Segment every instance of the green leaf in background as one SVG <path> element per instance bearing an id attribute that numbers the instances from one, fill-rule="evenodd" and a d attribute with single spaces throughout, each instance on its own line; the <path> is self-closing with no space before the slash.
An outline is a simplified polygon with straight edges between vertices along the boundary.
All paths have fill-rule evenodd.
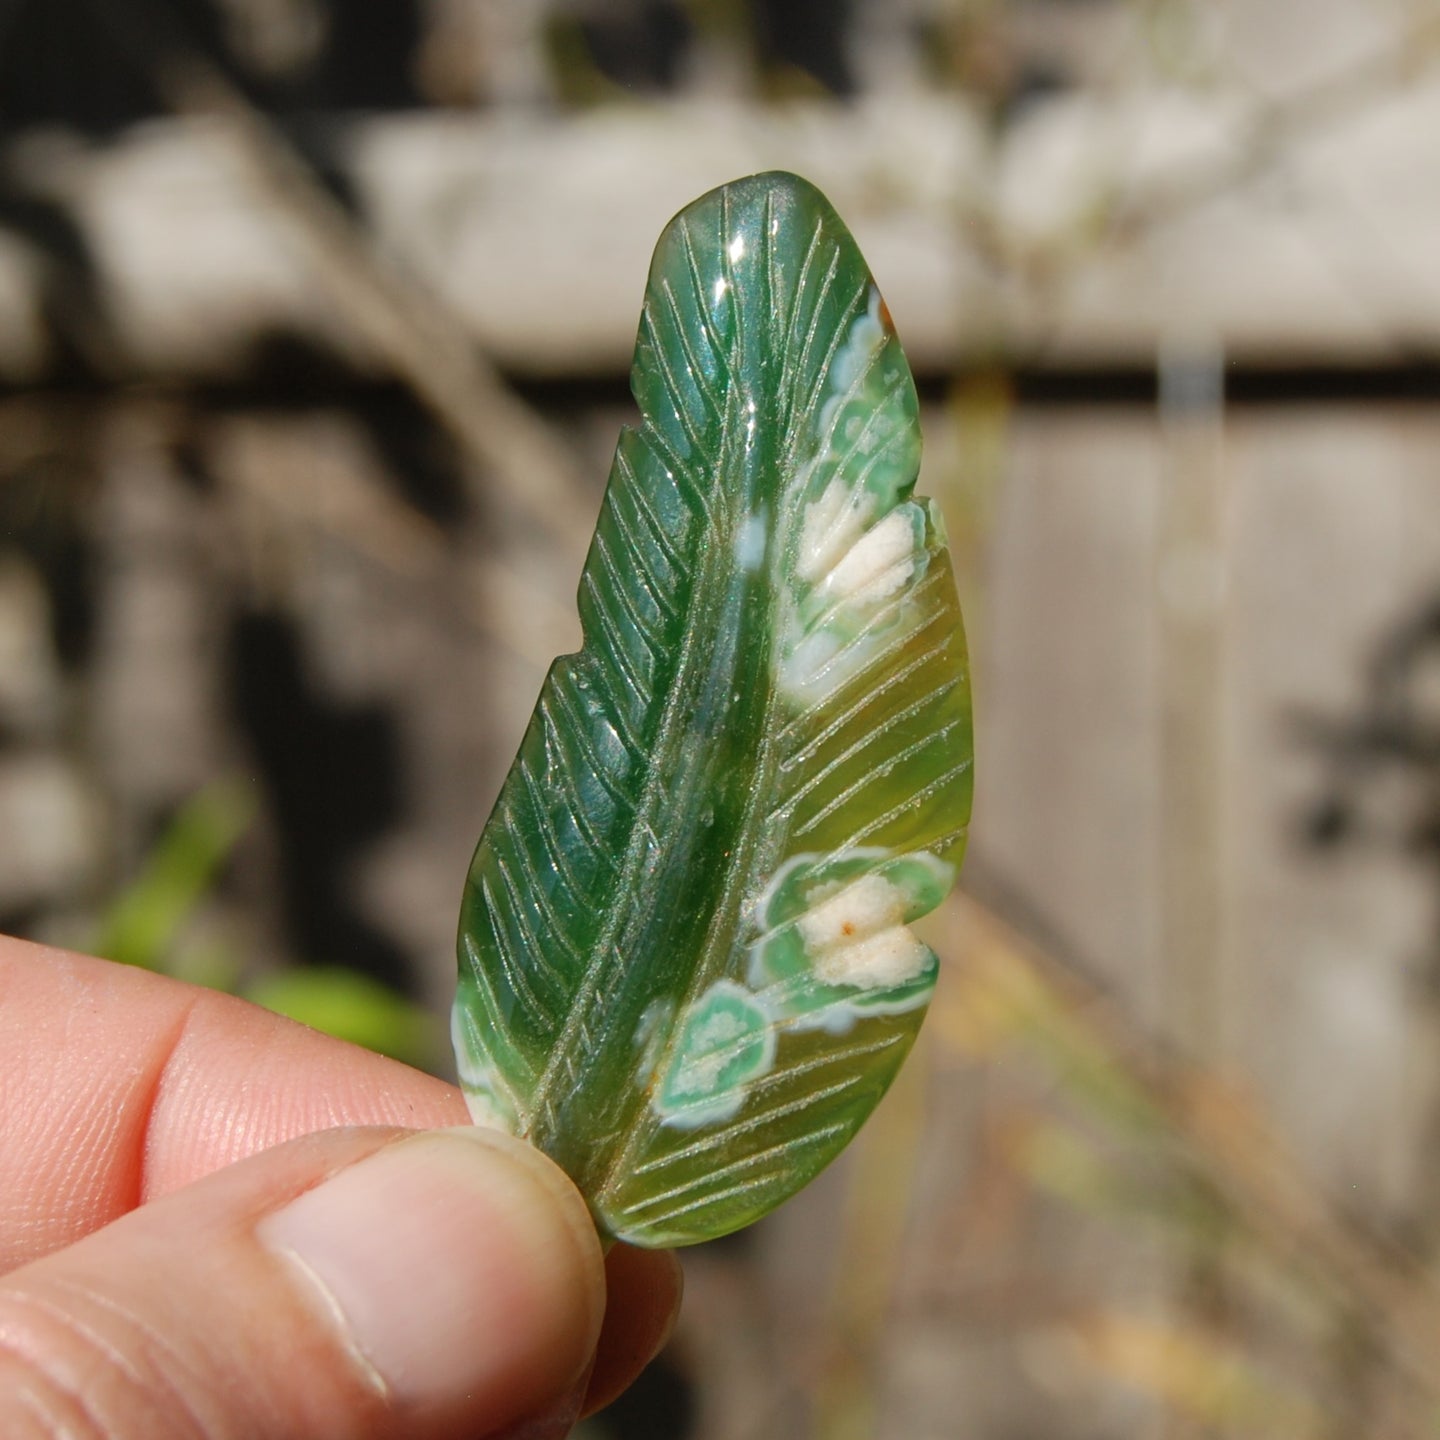
<path id="1" fill-rule="evenodd" d="M 246 987 L 246 999 L 333 1036 L 421 1068 L 433 1068 L 437 1056 L 436 1019 L 427 1011 L 371 977 L 344 967 L 296 967 L 259 978 Z"/>
<path id="2" fill-rule="evenodd" d="M 714 1238 L 761 1217 L 833 1159 L 879 1099 L 912 1042 L 935 980 L 936 958 L 908 927 L 949 890 L 964 847 L 971 797 L 971 726 L 965 646 L 942 523 L 933 503 L 912 497 L 920 453 L 915 387 L 883 303 L 854 241 L 824 197 L 804 180 L 778 172 L 738 181 L 700 198 L 666 227 L 652 263 L 631 379 L 642 423 L 623 430 L 578 595 L 585 647 L 556 661 L 472 864 L 462 909 L 454 1032 L 460 1076 L 475 1116 L 528 1137 L 571 1173 L 607 1233 L 639 1244 L 674 1245 Z"/>
<path id="3" fill-rule="evenodd" d="M 256 805 L 250 788 L 236 779 L 221 779 L 207 785 L 180 805 L 133 881 L 118 895 L 101 921 L 91 948 L 99 956 L 121 963 L 169 973 L 181 932 L 203 900 L 208 896 L 224 864 L 253 821 Z"/>
<path id="4" fill-rule="evenodd" d="M 131 882 L 110 905 L 90 946 L 103 957 L 233 993 L 336 1037 L 423 1068 L 434 1068 L 438 1058 L 436 1027 L 432 1015 L 375 979 L 340 966 L 295 966 L 243 982 L 240 963 L 221 940 L 197 946 L 186 937 L 194 917 L 209 898 L 225 864 L 253 822 L 257 807 L 251 786 L 230 777 L 208 784 L 178 808 Z"/>

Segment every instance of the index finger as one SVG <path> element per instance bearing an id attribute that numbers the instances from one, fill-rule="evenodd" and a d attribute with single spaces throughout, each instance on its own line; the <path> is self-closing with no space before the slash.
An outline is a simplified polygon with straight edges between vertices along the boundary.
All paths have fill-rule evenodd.
<path id="1" fill-rule="evenodd" d="M 468 1123 L 459 1090 L 398 1063 L 333 1039 L 228 996 L 127 967 L 0 937 L 0 1273 L 70 1243 L 143 1203 L 246 1156 L 303 1134 L 342 1125 L 387 1125 L 424 1128 Z"/>
<path id="2" fill-rule="evenodd" d="M 460 1091 L 419 1071 L 315 1032 L 235 998 L 144 972 L 0 936 L 0 1275 L 84 1236 L 137 1206 L 261 1150 L 316 1130 L 360 1124 L 430 1129 L 469 1122 Z M 615 1245 L 607 1257 L 608 1306 L 586 1407 L 587 1412 L 624 1390 L 663 1343 L 679 1301 L 682 1277 L 673 1254 Z"/>

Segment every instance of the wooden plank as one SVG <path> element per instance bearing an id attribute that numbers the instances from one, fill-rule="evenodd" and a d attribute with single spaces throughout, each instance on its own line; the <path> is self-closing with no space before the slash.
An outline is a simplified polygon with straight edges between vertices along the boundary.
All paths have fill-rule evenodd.
<path id="1" fill-rule="evenodd" d="M 1227 481 L 1219 524 L 1218 693 L 1206 707 L 1211 733 L 1190 757 L 1163 744 L 1163 668 L 1175 658 L 1164 574 L 1156 563 L 1168 475 L 1162 429 L 1152 416 L 1019 414 L 974 638 L 978 705 L 975 882 L 985 894 L 986 873 L 1014 889 L 1146 1022 L 1174 1033 L 1163 992 L 1168 962 L 1158 909 L 1166 797 L 1185 793 L 1178 767 L 1219 757 L 1211 865 L 1218 871 L 1216 974 L 1220 1062 L 1253 1088 L 1307 1166 L 1364 1214 L 1395 1216 L 1440 1203 L 1440 1187 L 1427 1159 L 1440 1105 L 1437 1012 L 1425 986 L 1435 952 L 1435 865 L 1409 840 L 1433 814 L 1435 769 L 1422 748 L 1433 724 L 1436 644 L 1424 627 L 1440 602 L 1440 419 L 1413 409 L 1232 412 L 1225 420 L 1218 463 Z M 1328 849 L 1309 840 L 1339 805 L 1338 837 Z"/>
<path id="2" fill-rule="evenodd" d="M 1234 362 L 1393 361 L 1440 350 L 1440 279 L 1430 258 L 1440 219 L 1434 135 L 1440 134 L 1440 79 L 1419 66 L 1410 80 L 1353 96 L 1274 134 L 1273 113 L 1225 93 L 1213 100 L 1163 90 L 1103 99 L 1076 93 L 1032 106 L 993 143 L 973 105 L 927 93 L 879 97 L 845 108 L 806 102 L 769 110 L 712 99 L 600 109 L 569 118 L 424 114 L 337 125 L 335 137 L 383 254 L 436 292 L 456 322 L 506 366 L 543 374 L 613 373 L 627 364 L 650 247 L 668 215 L 699 192 L 736 175 L 778 165 L 808 174 L 829 192 L 865 247 L 919 367 L 938 372 L 995 353 L 1058 365 L 1148 365 L 1166 337 L 1201 330 Z M 22 185 L 69 208 L 90 251 L 108 311 L 108 366 L 122 374 L 221 375 L 238 371 L 266 335 L 295 333 L 352 353 L 356 346 L 280 217 L 257 202 L 223 126 L 192 121 L 150 124 L 103 148 L 37 137 L 11 143 L 3 157 Z M 0 380 L 37 380 L 51 363 L 37 318 L 46 269 L 21 241 L 0 244 Z"/>

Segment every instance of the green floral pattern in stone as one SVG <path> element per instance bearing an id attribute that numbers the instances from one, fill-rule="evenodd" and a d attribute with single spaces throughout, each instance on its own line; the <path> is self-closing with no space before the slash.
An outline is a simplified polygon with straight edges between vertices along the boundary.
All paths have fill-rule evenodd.
<path id="1" fill-rule="evenodd" d="M 944 898 L 963 852 L 970 810 L 972 745 L 967 658 L 939 510 L 913 493 L 920 452 L 915 386 L 884 305 L 854 241 L 824 197 L 803 179 L 777 172 L 737 181 L 694 201 L 665 228 L 650 269 L 631 379 L 641 424 L 623 430 L 579 592 L 584 648 L 556 661 L 470 869 L 462 911 L 454 1031 L 460 1077 L 475 1117 L 532 1139 L 575 1178 L 604 1232 L 646 1246 L 709 1240 L 758 1219 L 837 1155 L 882 1095 L 913 1040 L 935 981 L 936 958 L 908 926 Z"/>

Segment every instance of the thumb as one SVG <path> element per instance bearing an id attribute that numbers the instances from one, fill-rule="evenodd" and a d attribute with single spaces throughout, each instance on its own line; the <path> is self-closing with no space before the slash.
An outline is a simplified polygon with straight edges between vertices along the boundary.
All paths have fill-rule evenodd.
<path id="1" fill-rule="evenodd" d="M 530 1440 L 565 1434 L 578 1408 L 605 1305 L 601 1251 L 584 1203 L 559 1170 L 529 1146 L 489 1131 L 462 1128 L 423 1133 L 353 1128 L 308 1136 L 240 1163 L 131 1213 L 66 1249 L 0 1278 L 0 1434 L 30 1437 L 93 1435 L 112 1440 L 275 1440 L 403 1435 L 421 1440 L 492 1434 L 523 1425 Z"/>

